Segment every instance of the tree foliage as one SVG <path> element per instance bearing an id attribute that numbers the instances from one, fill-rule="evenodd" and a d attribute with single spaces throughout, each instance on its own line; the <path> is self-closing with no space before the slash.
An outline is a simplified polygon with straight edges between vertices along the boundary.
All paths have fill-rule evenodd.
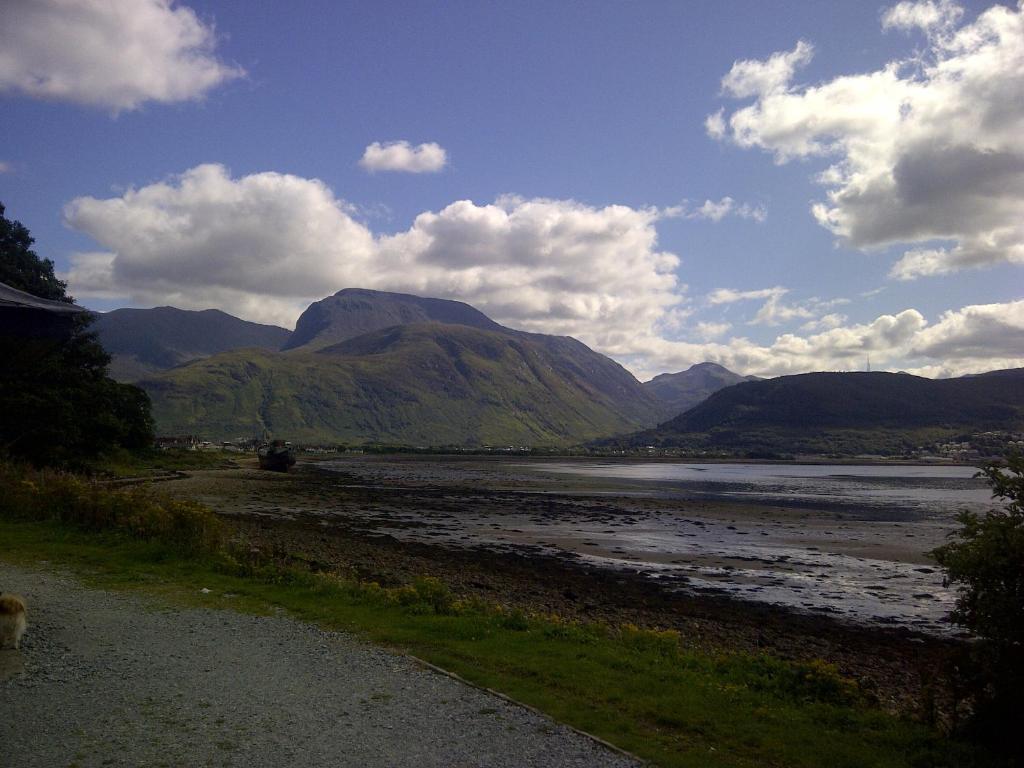
<path id="1" fill-rule="evenodd" d="M 980 473 L 988 479 L 993 491 L 993 496 L 1006 501 L 1005 507 L 980 516 L 971 512 L 962 512 L 958 518 L 961 526 L 954 534 L 955 540 L 935 550 L 935 558 L 946 570 L 947 581 L 959 585 L 959 593 L 953 619 L 982 637 L 995 642 L 1018 646 L 1024 643 L 1024 455 L 1009 457 L 1006 469 L 994 464 L 986 466 Z"/>
<path id="2" fill-rule="evenodd" d="M 1005 468 L 995 464 L 985 466 L 980 474 L 987 478 L 993 490 L 993 497 L 1004 501 L 1005 505 L 982 516 L 966 511 L 959 516 L 960 528 L 952 534 L 953 540 L 933 551 L 935 558 L 946 570 L 946 583 L 958 585 L 958 599 L 951 618 L 975 633 L 980 640 L 965 659 L 963 668 L 974 699 L 970 728 L 978 735 L 999 746 L 1024 765 L 1024 640 L 1024 455 L 1008 457 Z"/>
<path id="3" fill-rule="evenodd" d="M 66 294 L 66 283 L 56 278 L 52 260 L 40 258 L 32 249 L 34 241 L 27 228 L 18 221 L 6 219 L 4 205 L 0 202 L 0 282 L 41 298 L 71 303 L 73 299 Z"/>
<path id="4" fill-rule="evenodd" d="M 28 337 L 0 331 L 0 452 L 41 465 L 80 465 L 95 456 L 118 446 L 136 451 L 152 445 L 152 422 L 148 395 L 138 388 L 116 382 L 106 375 L 110 358 L 89 328 L 94 316 L 82 312 L 64 338 Z M 0 280 L 10 286 L 47 299 L 71 302 L 64 283 L 55 277 L 52 261 L 38 257 L 31 249 L 33 241 L 24 225 L 7 219 L 0 204 Z"/>

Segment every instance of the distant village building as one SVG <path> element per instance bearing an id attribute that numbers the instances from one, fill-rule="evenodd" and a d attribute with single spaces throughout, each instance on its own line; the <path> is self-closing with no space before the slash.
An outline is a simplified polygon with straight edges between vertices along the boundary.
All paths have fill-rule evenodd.
<path id="1" fill-rule="evenodd" d="M 155 438 L 155 443 L 156 447 L 163 450 L 175 449 L 198 450 L 202 445 L 202 441 L 199 436 L 191 435 L 186 435 L 182 436 L 159 436 Z"/>

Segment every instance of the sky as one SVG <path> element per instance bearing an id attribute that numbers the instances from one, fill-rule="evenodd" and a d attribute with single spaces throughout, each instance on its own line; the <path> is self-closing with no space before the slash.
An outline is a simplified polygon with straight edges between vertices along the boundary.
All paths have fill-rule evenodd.
<path id="1" fill-rule="evenodd" d="M 151 0 L 6 0 L 0 4 L 0 202 L 33 233 L 39 255 L 52 259 L 79 303 L 101 311 L 123 306 L 215 307 L 249 320 L 291 327 L 307 304 L 349 286 L 465 300 L 511 328 L 573 336 L 624 364 L 642 380 L 710 360 L 741 373 L 771 376 L 818 370 L 902 370 L 937 378 L 1024 364 L 1024 5 L 924 0 L 875 5 L 860 0 L 672 2 L 218 2 Z"/>

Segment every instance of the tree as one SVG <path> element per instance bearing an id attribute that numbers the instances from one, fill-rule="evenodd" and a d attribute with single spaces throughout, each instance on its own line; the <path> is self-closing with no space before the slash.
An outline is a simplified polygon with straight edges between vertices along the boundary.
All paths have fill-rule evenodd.
<path id="1" fill-rule="evenodd" d="M 0 327 L 0 444 L 0 453 L 42 464 L 73 466 L 117 447 L 140 451 L 152 444 L 152 422 L 148 395 L 138 388 L 117 382 L 106 376 L 110 358 L 89 328 L 94 316 L 82 312 L 64 338 L 31 338 L 13 335 Z M 65 283 L 55 277 L 53 263 L 31 251 L 33 240 L 25 226 L 4 217 L 4 207 L 0 204 L 0 280 L 17 289 L 51 300 L 70 302 Z"/>
<path id="2" fill-rule="evenodd" d="M 70 303 L 74 300 L 66 294 L 66 283 L 56 278 L 52 260 L 40 258 L 31 248 L 34 242 L 27 228 L 18 221 L 13 221 L 6 218 L 4 205 L 0 202 L 0 282 L 44 299 L 63 301 Z"/>
<path id="3" fill-rule="evenodd" d="M 960 528 L 951 535 L 954 540 L 934 550 L 932 554 L 945 570 L 945 583 L 958 585 L 958 596 L 952 619 L 974 632 L 980 638 L 966 661 L 974 697 L 974 713 L 969 726 L 973 732 L 1004 748 L 1024 765 L 1024 649 L 1024 456 L 1017 454 L 1007 459 L 1005 468 L 995 464 L 986 465 L 978 475 L 987 478 L 995 498 L 1002 499 L 1006 505 L 983 516 L 964 511 L 959 517 Z"/>

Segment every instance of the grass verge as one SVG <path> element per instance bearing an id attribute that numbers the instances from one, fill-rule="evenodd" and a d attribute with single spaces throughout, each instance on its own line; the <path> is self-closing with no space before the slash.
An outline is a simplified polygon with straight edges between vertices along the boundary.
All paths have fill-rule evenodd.
<path id="1" fill-rule="evenodd" d="M 144 591 L 178 603 L 263 613 L 282 608 L 297 618 L 356 633 L 370 641 L 412 653 L 480 685 L 491 687 L 662 766 L 979 766 L 991 764 L 969 746 L 942 737 L 919 724 L 897 719 L 863 703 L 855 685 L 824 663 L 794 665 L 763 654 L 707 655 L 684 650 L 675 632 L 571 622 L 556 616 L 508 612 L 482 602 L 460 602 L 437 580 L 423 579 L 393 589 L 332 575 L 282 568 L 249 555 L 244 544 L 227 542 L 209 509 L 163 500 L 146 490 L 111 491 L 68 476 L 35 474 L 8 469 L 0 475 L 0 558 L 29 566 L 45 560 L 71 569 L 94 587 Z M 175 537 L 166 533 L 192 526 L 196 533 Z"/>
<path id="2" fill-rule="evenodd" d="M 216 469 L 234 466 L 235 460 L 248 454 L 227 453 L 218 450 L 211 451 L 176 449 L 159 450 L 155 449 L 139 452 L 130 452 L 122 448 L 105 454 L 100 458 L 90 462 L 90 471 L 99 477 L 118 479 L 157 476 L 177 471 L 188 470 Z"/>

